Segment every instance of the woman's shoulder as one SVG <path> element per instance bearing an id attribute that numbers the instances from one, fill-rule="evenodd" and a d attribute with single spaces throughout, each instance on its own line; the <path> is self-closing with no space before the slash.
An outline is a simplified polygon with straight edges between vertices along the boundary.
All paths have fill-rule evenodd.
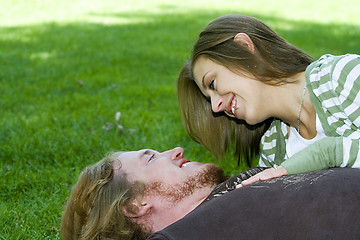
<path id="1" fill-rule="evenodd" d="M 324 65 L 327 66 L 336 63 L 341 60 L 345 62 L 347 61 L 351 61 L 352 59 L 359 58 L 360 56 L 360 55 L 348 53 L 349 54 L 340 55 L 326 54 L 322 55 L 319 59 L 313 62 L 309 65 L 309 67 L 314 68 L 318 68 Z"/>
<path id="2" fill-rule="evenodd" d="M 310 93 L 312 102 L 316 111 L 317 112 L 326 132 L 330 133 L 332 130 L 341 131 L 344 136 L 344 132 L 348 131 L 350 135 L 353 131 L 343 129 L 352 129 L 350 123 L 356 123 L 356 129 L 360 125 L 357 123 L 359 115 L 358 110 L 360 103 L 357 96 L 360 88 L 360 56 L 355 54 L 347 54 L 340 56 L 326 55 L 322 56 L 319 60 L 311 64 L 308 68 L 306 73 L 307 75 L 308 86 Z M 330 129 L 326 130 L 325 126 L 334 126 Z"/>
<path id="3" fill-rule="evenodd" d="M 320 84 L 326 83 L 328 80 L 337 81 L 343 79 L 343 74 L 348 74 L 356 67 L 360 64 L 360 55 L 354 54 L 348 54 L 336 56 L 330 54 L 326 54 L 322 56 L 317 60 L 310 64 L 306 70 L 307 79 L 311 83 L 317 82 Z"/>

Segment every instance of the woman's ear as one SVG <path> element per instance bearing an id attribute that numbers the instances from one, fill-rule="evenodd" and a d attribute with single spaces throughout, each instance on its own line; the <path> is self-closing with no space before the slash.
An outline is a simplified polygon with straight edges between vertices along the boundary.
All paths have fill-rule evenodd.
<path id="1" fill-rule="evenodd" d="M 146 215 L 150 214 L 151 210 L 153 207 L 154 206 L 150 203 L 145 203 L 147 202 L 142 203 L 135 201 L 123 207 L 122 210 L 125 216 L 129 217 L 130 218 L 137 218 L 142 217 Z"/>
<path id="2" fill-rule="evenodd" d="M 243 33 L 239 33 L 234 37 L 234 41 L 239 44 L 247 48 L 253 55 L 255 52 L 255 47 L 251 39 L 247 34 Z"/>

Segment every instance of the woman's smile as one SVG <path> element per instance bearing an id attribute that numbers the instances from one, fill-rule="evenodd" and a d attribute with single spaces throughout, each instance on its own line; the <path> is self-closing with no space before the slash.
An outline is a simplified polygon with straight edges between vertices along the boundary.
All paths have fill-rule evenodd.
<path id="1" fill-rule="evenodd" d="M 232 100 L 231 111 L 231 112 L 235 117 L 235 110 L 237 110 L 238 109 L 236 97 L 235 95 Z"/>

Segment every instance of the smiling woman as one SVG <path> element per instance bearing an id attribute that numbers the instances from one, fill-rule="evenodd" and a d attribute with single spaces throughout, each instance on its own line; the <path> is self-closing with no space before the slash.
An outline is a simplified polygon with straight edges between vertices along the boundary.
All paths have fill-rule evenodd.
<path id="1" fill-rule="evenodd" d="M 288 42 L 260 20 L 249 16 L 234 14 L 219 17 L 210 22 L 202 32 L 194 45 L 190 61 L 182 70 L 178 79 L 178 98 L 180 110 L 183 117 L 186 129 L 191 137 L 202 144 L 217 156 L 223 156 L 233 145 L 236 149 L 235 155 L 245 158 L 250 165 L 251 159 L 260 154 L 259 166 L 274 167 L 261 173 L 252 180 L 266 179 L 279 176 L 336 167 L 360 167 L 359 149 L 360 143 L 360 103 L 357 94 L 360 90 L 360 56 L 355 54 L 337 56 L 326 54 L 316 61 L 307 53 Z"/>
<path id="2" fill-rule="evenodd" d="M 272 92 L 265 89 L 273 86 L 263 84 L 250 74 L 237 74 L 231 71 L 227 68 L 212 61 L 204 56 L 200 56 L 194 65 L 193 71 L 195 80 L 202 93 L 210 100 L 213 112 L 223 112 L 229 116 L 244 120 L 249 124 L 253 125 L 263 121 L 269 117 L 269 113 L 267 113 L 267 109 L 272 109 L 267 105 L 272 103 L 266 100 L 270 97 L 263 93 Z M 276 90 L 276 88 L 271 90 Z"/>
<path id="3" fill-rule="evenodd" d="M 204 97 L 204 93 L 200 90 L 206 87 L 206 85 L 202 87 L 198 87 L 197 83 L 194 79 L 192 71 L 191 62 L 188 62 L 182 69 L 179 75 L 177 84 L 178 94 L 178 101 L 182 119 L 186 130 L 192 139 L 204 146 L 218 158 L 222 158 L 230 149 L 235 146 L 235 155 L 239 161 L 241 159 L 246 161 L 249 166 L 251 166 L 254 158 L 258 155 L 259 149 L 259 144 L 260 139 L 270 124 L 271 120 L 252 126 L 244 123 L 245 121 L 238 119 L 229 119 L 229 116 L 219 113 L 213 113 L 209 97 Z M 253 146 L 252 148 L 247 147 L 249 144 Z"/>

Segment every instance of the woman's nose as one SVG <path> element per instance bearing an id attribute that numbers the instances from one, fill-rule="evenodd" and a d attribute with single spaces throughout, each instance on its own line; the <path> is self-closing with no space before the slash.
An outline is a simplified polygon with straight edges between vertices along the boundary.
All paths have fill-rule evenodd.
<path id="1" fill-rule="evenodd" d="M 215 97 L 211 97 L 211 103 L 213 112 L 220 112 L 225 110 L 225 106 L 224 99 L 220 96 L 213 96 Z"/>

